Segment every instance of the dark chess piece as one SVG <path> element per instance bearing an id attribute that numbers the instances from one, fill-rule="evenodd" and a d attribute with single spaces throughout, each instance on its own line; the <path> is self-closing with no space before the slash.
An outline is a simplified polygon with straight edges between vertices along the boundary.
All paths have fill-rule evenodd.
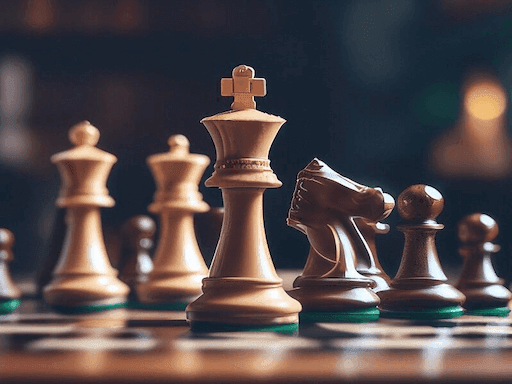
<path id="1" fill-rule="evenodd" d="M 149 253 L 153 246 L 153 241 L 156 228 L 156 223 L 151 217 L 144 215 L 138 215 L 128 220 L 123 226 L 121 230 L 122 238 L 122 246 L 118 268 L 120 272 L 119 279 L 130 287 L 130 292 L 129 296 L 130 304 L 137 302 L 137 297 L 136 290 L 139 283 L 147 281 L 148 274 L 153 270 L 153 263 Z"/>
<path id="2" fill-rule="evenodd" d="M 375 238 L 377 234 L 387 234 L 390 229 L 390 225 L 379 222 L 371 222 L 361 218 L 353 218 L 359 230 L 366 241 L 369 249 L 364 249 L 358 254 L 357 265 L 357 271 L 363 275 L 370 278 L 377 284 L 373 289 L 374 292 L 377 292 L 388 289 L 391 279 L 384 271 L 378 258 L 376 243 Z M 362 241 L 361 244 L 365 244 Z"/>
<path id="3" fill-rule="evenodd" d="M 43 293 L 43 287 L 49 284 L 52 278 L 52 273 L 56 266 L 62 249 L 66 232 L 66 225 L 65 221 L 66 213 L 66 209 L 56 207 L 51 236 L 47 246 L 46 252 L 44 254 L 44 259 L 40 265 L 37 277 L 37 296 L 41 297 Z"/>
<path id="4" fill-rule="evenodd" d="M 444 207 L 444 200 L 441 194 L 432 187 L 424 185 L 413 185 L 404 190 L 397 199 L 398 211 L 404 222 L 397 227 L 405 235 L 405 243 L 400 267 L 388 290 L 379 292 L 381 313 L 383 317 L 429 320 L 451 318 L 461 316 L 464 312 L 461 306 L 466 297 L 454 287 L 446 283 L 447 279 L 439 261 L 435 241 L 435 236 L 438 231 L 444 228 L 443 224 L 438 224 L 435 220 Z"/>
<path id="5" fill-rule="evenodd" d="M 500 245 L 491 244 L 498 234 L 498 226 L 495 220 L 486 214 L 474 213 L 463 218 L 458 225 L 458 237 L 462 244 L 458 252 L 465 260 L 457 287 L 466 297 L 464 306 L 468 314 L 488 316 L 507 316 L 510 310 L 507 306 L 512 297 L 512 293 L 502 285 L 503 281 L 496 274 L 491 262 L 491 255 L 500 251 Z"/>
<path id="6" fill-rule="evenodd" d="M 379 316 L 379 298 L 371 289 L 377 283 L 356 271 L 356 264 L 361 252 L 370 253 L 368 245 L 354 222 L 354 217 L 361 217 L 371 221 L 378 221 L 388 216 L 394 207 L 394 199 L 379 188 L 372 188 L 358 184 L 338 174 L 320 160 L 314 159 L 307 167 L 298 174 L 296 186 L 287 221 L 288 225 L 306 234 L 310 243 L 310 250 L 306 264 L 302 273 L 294 282 L 294 289 L 287 292 L 302 304 L 303 308 L 300 318 L 302 322 L 368 322 L 378 320 Z"/>
<path id="7" fill-rule="evenodd" d="M 20 305 L 21 292 L 11 278 L 8 263 L 13 260 L 13 254 L 12 249 L 15 239 L 13 233 L 7 229 L 3 228 L 0 228 L 0 315 L 8 314 L 14 311 Z"/>
<path id="8" fill-rule="evenodd" d="M 224 207 L 210 207 L 209 211 L 202 213 L 195 214 L 194 226 L 196 233 L 199 246 L 202 251 L 206 264 L 210 265 L 220 236 L 224 215 Z"/>

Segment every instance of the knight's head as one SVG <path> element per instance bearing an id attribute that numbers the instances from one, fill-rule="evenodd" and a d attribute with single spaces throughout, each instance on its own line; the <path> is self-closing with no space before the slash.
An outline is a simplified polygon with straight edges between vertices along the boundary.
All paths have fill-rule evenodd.
<path id="1" fill-rule="evenodd" d="M 392 196 L 384 192 L 379 188 L 373 188 L 359 184 L 337 173 L 321 160 L 315 158 L 298 174 L 288 218 L 288 224 L 304 232 L 304 227 L 327 222 L 330 218 L 341 217 L 361 217 L 374 222 L 384 219 L 391 213 L 395 204 Z"/>

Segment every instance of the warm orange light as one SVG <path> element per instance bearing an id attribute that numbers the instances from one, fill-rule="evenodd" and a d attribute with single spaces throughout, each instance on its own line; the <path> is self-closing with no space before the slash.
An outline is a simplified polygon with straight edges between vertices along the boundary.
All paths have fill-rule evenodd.
<path id="1" fill-rule="evenodd" d="M 502 86 L 498 83 L 491 80 L 483 80 L 470 85 L 466 92 L 464 103 L 466 110 L 475 117 L 482 120 L 489 120 L 497 118 L 503 114 L 507 106 L 507 96 Z"/>

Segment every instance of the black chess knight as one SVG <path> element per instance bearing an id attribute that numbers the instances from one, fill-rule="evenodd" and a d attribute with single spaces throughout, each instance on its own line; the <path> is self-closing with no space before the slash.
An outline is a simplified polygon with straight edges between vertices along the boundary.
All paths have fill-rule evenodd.
<path id="1" fill-rule="evenodd" d="M 394 199 L 379 188 L 372 188 L 358 184 L 338 174 L 320 160 L 314 159 L 298 174 L 296 186 L 287 221 L 288 225 L 306 234 L 310 243 L 310 249 L 307 261 L 302 274 L 294 281 L 294 290 L 288 291 L 290 295 L 300 301 L 303 306 L 301 321 L 358 322 L 376 321 L 379 316 L 379 297 L 370 289 L 377 284 L 371 279 L 362 275 L 356 269 L 357 259 L 363 257 L 371 260 L 371 250 L 355 223 L 353 218 L 360 217 L 374 222 L 387 217 L 394 207 Z"/>

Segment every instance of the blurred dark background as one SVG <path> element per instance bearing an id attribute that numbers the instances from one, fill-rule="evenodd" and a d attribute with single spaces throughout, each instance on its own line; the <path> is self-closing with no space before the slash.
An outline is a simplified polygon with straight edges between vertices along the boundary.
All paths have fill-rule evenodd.
<path id="1" fill-rule="evenodd" d="M 86 118 L 102 132 L 98 146 L 119 158 L 107 185 L 117 204 L 113 209 L 103 209 L 104 229 L 109 239 L 115 238 L 117 228 L 131 216 L 147 212 L 155 187 L 145 160 L 151 154 L 167 151 L 167 137 L 178 132 L 188 136 L 192 151 L 215 159 L 215 148 L 200 119 L 229 109 L 231 99 L 221 97 L 219 83 L 238 63 L 254 66 L 257 77 L 267 78 L 267 97 L 257 99 L 258 109 L 287 119 L 269 152 L 273 170 L 283 182 L 283 187 L 265 193 L 265 222 L 270 250 L 277 268 L 302 268 L 309 250 L 305 236 L 285 225 L 296 173 L 316 156 L 340 173 L 363 184 L 381 187 L 395 197 L 410 184 L 423 183 L 436 187 L 445 197 L 445 210 L 437 220 L 447 227 L 438 234 L 438 249 L 443 266 L 457 271 L 463 261 L 457 253 L 456 224 L 466 214 L 477 211 L 488 213 L 499 222 L 501 251 L 494 260 L 499 274 L 511 279 L 512 233 L 512 183 L 507 111 L 512 87 L 512 1 L 502 0 L 392 0 L 310 1 L 244 0 L 230 1 L 200 0 L 160 1 L 124 0 L 113 1 L 1 0 L 0 9 L 0 224 L 16 233 L 14 272 L 33 272 L 46 256 L 54 219 L 60 177 L 48 158 L 54 153 L 69 148 L 68 128 Z M 395 229 L 400 217 L 395 211 L 387 221 L 392 227 L 390 234 L 378 237 L 379 257 L 390 275 L 394 276 L 401 257 L 404 237 Z M 220 190 L 204 187 L 203 181 L 213 173 L 213 161 L 205 173 L 200 189 L 210 206 L 222 205 Z M 206 259 L 211 259 L 214 247 L 200 239 Z"/>

